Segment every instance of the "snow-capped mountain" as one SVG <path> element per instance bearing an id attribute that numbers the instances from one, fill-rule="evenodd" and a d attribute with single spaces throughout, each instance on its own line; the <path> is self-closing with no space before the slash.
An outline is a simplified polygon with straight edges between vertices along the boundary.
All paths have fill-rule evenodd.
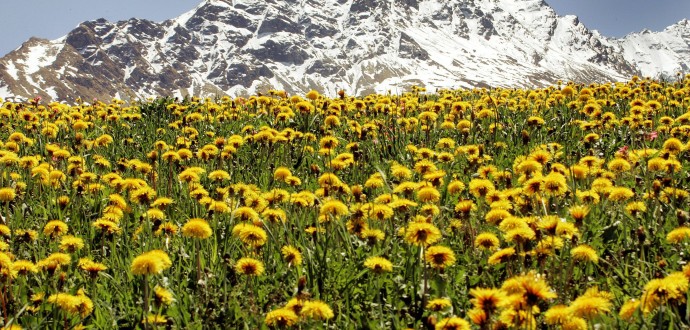
<path id="1" fill-rule="evenodd" d="M 343 88 L 349 95 L 390 91 L 397 94 L 412 85 L 423 85 L 428 88 L 489 86 L 528 87 L 548 85 L 560 79 L 585 82 L 622 80 L 636 74 L 655 77 L 690 71 L 690 22 L 684 20 L 660 32 L 643 31 L 620 39 L 608 38 L 588 29 L 574 16 L 559 17 L 543 0 L 204 0 L 194 9 L 174 19 L 159 23 L 137 19 L 114 23 L 103 20 L 85 22 L 58 40 L 31 39 L 0 60 L 0 96 L 16 95 L 26 97 L 38 95 L 51 99 L 70 100 L 76 98 L 144 97 L 156 95 L 238 95 L 277 89 L 299 94 L 313 88 L 329 95 Z"/>

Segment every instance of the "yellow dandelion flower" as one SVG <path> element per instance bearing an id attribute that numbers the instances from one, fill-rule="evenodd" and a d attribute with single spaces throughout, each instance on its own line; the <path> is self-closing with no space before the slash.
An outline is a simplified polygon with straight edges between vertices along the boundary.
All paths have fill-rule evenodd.
<path id="1" fill-rule="evenodd" d="M 557 224 L 555 234 L 564 238 L 569 239 L 573 237 L 574 236 L 578 236 L 579 234 L 579 230 L 575 226 L 573 223 L 569 222 L 559 221 Z"/>
<path id="2" fill-rule="evenodd" d="M 130 201 L 141 204 L 147 204 L 153 201 L 156 195 L 156 191 L 150 187 L 143 187 L 130 192 Z"/>
<path id="3" fill-rule="evenodd" d="M 472 179 L 469 184 L 469 190 L 474 196 L 478 198 L 483 197 L 496 189 L 493 184 L 490 180 L 484 179 Z"/>
<path id="4" fill-rule="evenodd" d="M 370 209 L 369 207 L 368 214 L 369 218 L 376 220 L 383 220 L 391 218 L 394 214 L 394 210 L 390 206 L 383 204 L 374 204 Z"/>
<path id="5" fill-rule="evenodd" d="M 666 239 L 670 244 L 679 244 L 686 240 L 690 237 L 690 228 L 688 227 L 682 226 L 672 230 L 672 231 L 667 234 Z"/>
<path id="6" fill-rule="evenodd" d="M 534 239 L 536 237 L 536 233 L 531 228 L 527 227 L 521 227 L 519 228 L 515 228 L 507 231 L 504 235 L 506 242 L 515 242 L 521 244 Z"/>
<path id="7" fill-rule="evenodd" d="M 84 243 L 83 239 L 69 235 L 68 235 L 61 237 L 61 241 L 59 246 L 62 251 L 65 252 L 72 253 L 79 250 L 84 247 Z"/>
<path id="8" fill-rule="evenodd" d="M 572 317 L 572 313 L 568 306 L 564 305 L 555 305 L 548 309 L 544 314 L 544 320 L 546 324 L 551 325 L 562 325 L 569 321 Z"/>
<path id="9" fill-rule="evenodd" d="M 9 238 L 11 237 L 11 229 L 7 226 L 3 224 L 0 224 L 0 237 Z"/>
<path id="10" fill-rule="evenodd" d="M 296 324 L 299 320 L 298 315 L 292 310 L 288 308 L 280 308 L 267 313 L 264 321 L 267 326 L 272 327 L 276 327 L 281 328 L 286 327 L 290 327 Z"/>
<path id="11" fill-rule="evenodd" d="M 238 231 L 237 235 L 243 243 L 254 247 L 258 247 L 262 246 L 266 243 L 267 239 L 267 234 L 263 228 L 250 224 L 246 224 Z"/>
<path id="12" fill-rule="evenodd" d="M 665 171 L 667 167 L 666 164 L 667 164 L 667 160 L 658 156 L 647 161 L 647 166 L 648 170 L 652 172 L 656 172 Z"/>
<path id="13" fill-rule="evenodd" d="M 569 212 L 570 214 L 573 218 L 574 219 L 579 222 L 583 220 L 586 217 L 590 210 L 588 206 L 582 205 L 577 205 L 570 208 L 569 207 Z"/>
<path id="14" fill-rule="evenodd" d="M 435 330 L 470 330 L 471 328 L 470 323 L 465 320 L 459 317 L 448 317 L 450 318 L 445 318 L 439 321 L 435 326 Z"/>
<path id="15" fill-rule="evenodd" d="M 259 276 L 263 274 L 265 269 L 264 264 L 260 261 L 253 258 L 248 257 L 244 257 L 237 261 L 234 268 L 237 273 L 250 276 Z"/>
<path id="16" fill-rule="evenodd" d="M 160 221 L 165 220 L 166 216 L 164 212 L 161 210 L 157 208 L 151 208 L 145 212 L 145 216 L 149 219 L 154 220 L 158 220 Z"/>
<path id="17" fill-rule="evenodd" d="M 278 167 L 274 172 L 274 176 L 273 176 L 275 180 L 279 180 L 281 181 L 285 180 L 292 175 L 291 171 L 286 167 Z"/>
<path id="18" fill-rule="evenodd" d="M 378 257 L 370 257 L 366 259 L 364 263 L 364 267 L 371 269 L 373 272 L 378 274 L 386 272 L 391 272 L 393 268 L 393 264 L 385 258 L 376 256 Z"/>
<path id="19" fill-rule="evenodd" d="M 620 173 L 629 171 L 631 169 L 631 165 L 630 164 L 627 160 L 619 158 L 618 158 L 611 160 L 608 164 L 608 169 L 616 173 Z"/>
<path id="20" fill-rule="evenodd" d="M 630 189 L 626 187 L 612 187 L 609 191 L 608 199 L 612 201 L 625 201 L 635 196 L 634 192 Z"/>
<path id="21" fill-rule="evenodd" d="M 638 300 L 634 299 L 630 299 L 624 303 L 621 307 L 619 312 L 619 316 L 624 320 L 628 321 L 632 320 L 635 315 L 636 311 L 640 310 L 641 302 L 642 301 Z"/>
<path id="22" fill-rule="evenodd" d="M 160 286 L 156 285 L 154 289 L 154 293 L 156 304 L 160 306 L 163 305 L 168 306 L 172 304 L 175 300 L 172 292 L 169 290 Z"/>
<path id="23" fill-rule="evenodd" d="M 320 210 L 320 214 L 326 216 L 333 217 L 337 217 L 348 214 L 348 208 L 342 201 L 332 199 L 327 201 L 321 206 Z"/>
<path id="24" fill-rule="evenodd" d="M 533 159 L 527 159 L 520 162 L 515 169 L 516 169 L 516 172 L 521 173 L 529 173 L 527 174 L 536 173 L 541 173 L 543 168 L 543 164 L 538 161 Z"/>
<path id="25" fill-rule="evenodd" d="M 299 315 L 304 305 L 305 301 L 299 298 L 293 298 L 288 301 L 284 307 L 285 308 L 291 310 L 298 315 Z"/>
<path id="26" fill-rule="evenodd" d="M 152 275 L 158 274 L 170 267 L 172 263 L 167 253 L 160 250 L 151 250 L 153 251 L 146 252 L 133 259 L 130 269 L 134 275 Z"/>
<path id="27" fill-rule="evenodd" d="M 301 316 L 313 319 L 320 320 L 327 320 L 333 318 L 334 314 L 331 308 L 325 303 L 317 300 L 305 302 L 300 312 Z"/>
<path id="28" fill-rule="evenodd" d="M 440 197 L 440 194 L 437 189 L 432 186 L 421 187 L 417 192 L 417 199 L 422 202 L 427 203 L 433 203 L 439 201 Z"/>
<path id="29" fill-rule="evenodd" d="M 485 233 L 481 233 L 475 238 L 474 245 L 477 248 L 488 250 L 493 250 L 499 247 L 500 242 L 497 236 L 491 233 Z"/>
<path id="30" fill-rule="evenodd" d="M 46 236 L 51 236 L 49 237 L 53 238 L 64 235 L 68 230 L 68 225 L 62 221 L 58 220 L 52 220 L 47 223 L 44 227 L 43 231 Z"/>
<path id="31" fill-rule="evenodd" d="M 217 181 L 230 180 L 230 176 L 226 171 L 222 170 L 215 170 L 217 171 L 213 171 L 208 174 L 208 178 L 214 181 Z"/>
<path id="32" fill-rule="evenodd" d="M 477 207 L 473 201 L 469 200 L 461 200 L 455 205 L 454 210 L 456 214 L 460 217 L 461 216 L 465 218 L 473 211 L 477 211 Z"/>
<path id="33" fill-rule="evenodd" d="M 537 195 L 544 191 L 544 177 L 539 176 L 537 177 L 533 177 L 524 182 L 523 187 L 523 191 L 525 195 L 530 196 Z"/>
<path id="34" fill-rule="evenodd" d="M 14 188 L 6 187 L 0 189 L 0 201 L 5 203 L 13 201 L 16 197 L 16 193 Z"/>
<path id="35" fill-rule="evenodd" d="M 506 219 L 513 216 L 512 215 L 509 211 L 502 209 L 493 209 L 491 210 L 485 214 L 485 220 L 489 223 L 493 225 L 496 225 L 500 223 L 505 219 Z"/>
<path id="36" fill-rule="evenodd" d="M 78 265 L 80 269 L 87 272 L 93 278 L 97 277 L 97 276 L 100 272 L 105 270 L 109 268 L 108 267 L 101 263 L 99 263 L 95 262 L 88 258 L 81 258 L 79 261 Z"/>
<path id="37" fill-rule="evenodd" d="M 435 312 L 443 311 L 452 307 L 452 301 L 448 298 L 437 298 L 429 301 L 425 307 L 428 310 Z"/>
<path id="38" fill-rule="evenodd" d="M 74 311 L 78 304 L 78 300 L 76 297 L 66 293 L 57 293 L 59 294 L 54 294 L 48 297 L 47 302 L 58 305 L 58 307 L 68 312 Z"/>
<path id="39" fill-rule="evenodd" d="M 38 272 L 38 268 L 35 264 L 30 261 L 26 260 L 17 260 L 12 263 L 11 268 L 15 271 L 20 275 L 26 275 L 29 273 L 36 273 Z M 4 268 L 1 265 L 0 268 Z"/>
<path id="40" fill-rule="evenodd" d="M 441 239 L 442 235 L 440 231 L 437 227 L 432 224 L 428 223 L 412 222 L 408 226 L 405 232 L 405 240 L 409 243 L 416 245 L 420 245 L 427 246 L 432 244 Z"/>
<path id="41" fill-rule="evenodd" d="M 512 258 L 516 253 L 515 249 L 511 247 L 507 248 L 505 248 L 497 251 L 490 256 L 488 260 L 489 265 L 494 265 L 507 262 L 508 260 L 512 259 Z"/>
<path id="42" fill-rule="evenodd" d="M 406 180 L 411 178 L 412 176 L 412 171 L 404 166 L 396 163 L 390 166 L 392 167 L 390 168 L 392 176 L 399 180 Z"/>
<path id="43" fill-rule="evenodd" d="M 577 191 L 576 194 L 577 197 L 581 202 L 591 204 L 598 204 L 600 201 L 600 195 L 596 192 L 592 190 L 588 191 Z"/>
<path id="44" fill-rule="evenodd" d="M 598 256 L 596 252 L 592 247 L 588 245 L 583 244 L 579 246 L 572 248 L 570 253 L 574 260 L 579 261 L 583 261 L 595 263 L 598 263 Z"/>
<path id="45" fill-rule="evenodd" d="M 362 228 L 359 235 L 361 239 L 362 239 L 368 242 L 368 244 L 373 245 L 377 242 L 379 241 L 383 241 L 385 238 L 385 234 L 383 231 L 376 229 L 366 228 Z"/>
<path id="46" fill-rule="evenodd" d="M 180 155 L 177 151 L 171 150 L 164 152 L 161 157 L 165 161 L 170 163 L 177 162 L 181 161 L 182 159 Z"/>
<path id="47" fill-rule="evenodd" d="M 158 314 L 154 314 L 150 313 L 142 320 L 142 324 L 155 325 L 163 325 L 168 324 L 168 320 L 165 316 Z"/>
<path id="48" fill-rule="evenodd" d="M 364 187 L 368 188 L 373 189 L 384 187 L 385 183 L 384 179 L 383 179 L 379 173 L 376 173 L 366 180 L 364 184 Z"/>
<path id="49" fill-rule="evenodd" d="M 635 216 L 639 214 L 644 213 L 647 209 L 645 203 L 640 201 L 636 201 L 638 202 L 631 202 L 626 205 L 625 209 L 626 213 L 632 216 Z"/>
<path id="50" fill-rule="evenodd" d="M 515 292 L 521 294 L 528 306 L 535 306 L 540 301 L 545 301 L 556 298 L 557 294 L 553 291 L 542 277 L 538 277 L 533 272 L 526 275 L 514 278 L 517 286 L 511 289 L 509 280 L 504 283 L 503 289 L 509 292 Z"/>
<path id="51" fill-rule="evenodd" d="M 286 212 L 281 209 L 267 209 L 262 212 L 262 215 L 265 219 L 266 220 L 271 223 L 285 223 L 287 219 L 287 217 Z"/>
<path id="52" fill-rule="evenodd" d="M 179 227 L 173 223 L 171 222 L 164 222 L 166 223 L 162 223 L 154 233 L 154 234 L 158 236 L 162 234 L 164 234 L 168 236 L 174 235 L 179 231 Z"/>
<path id="53" fill-rule="evenodd" d="M 685 146 L 679 139 L 675 138 L 668 138 L 664 143 L 662 149 L 672 154 L 676 154 L 684 150 Z"/>
<path id="54" fill-rule="evenodd" d="M 485 312 L 483 310 L 474 308 L 468 311 L 467 314 L 471 322 L 477 325 L 481 328 L 485 328 L 488 324 L 490 320 L 489 315 Z"/>
<path id="55" fill-rule="evenodd" d="M 448 193 L 453 194 L 453 195 L 461 193 L 465 188 L 465 184 L 462 182 L 458 180 L 454 180 L 450 181 L 447 187 L 447 189 Z"/>
<path id="56" fill-rule="evenodd" d="M 85 295 L 83 290 L 79 289 L 76 295 L 78 299 L 78 303 L 76 307 L 76 312 L 83 318 L 89 315 L 93 312 L 94 305 L 92 301 L 89 297 Z"/>
<path id="57" fill-rule="evenodd" d="M 301 265 L 302 261 L 302 255 L 300 251 L 296 248 L 292 246 L 288 245 L 281 248 L 281 252 L 285 261 L 286 262 L 291 265 L 295 265 L 296 266 Z"/>
<path id="58" fill-rule="evenodd" d="M 430 264 L 434 268 L 439 269 L 443 269 L 454 264 L 456 260 L 454 253 L 450 248 L 443 246 L 432 246 L 425 250 L 424 258 L 426 262 Z"/>
<path id="59" fill-rule="evenodd" d="M 543 178 L 543 190 L 548 194 L 555 196 L 561 196 L 567 192 L 568 190 L 566 179 L 562 174 L 556 172 L 552 172 Z"/>
<path id="60" fill-rule="evenodd" d="M 100 230 L 103 234 L 110 235 L 119 234 L 121 231 L 121 229 L 116 222 L 110 220 L 104 219 L 98 219 L 92 223 L 92 226 Z"/>
<path id="61" fill-rule="evenodd" d="M 645 285 L 641 300 L 642 309 L 646 313 L 648 313 L 665 303 L 680 302 L 685 300 L 689 284 L 689 281 L 683 272 L 674 272 L 662 279 L 652 279 Z"/>
<path id="62" fill-rule="evenodd" d="M 253 222 L 259 220 L 259 213 L 255 210 L 252 208 L 247 206 L 243 206 L 236 209 L 232 212 L 233 217 L 235 217 L 242 221 L 251 221 Z"/>
<path id="63" fill-rule="evenodd" d="M 609 299 L 598 295 L 595 296 L 586 294 L 577 298 L 570 304 L 569 308 L 573 315 L 587 319 L 591 319 L 601 314 L 607 313 L 611 311 L 612 304 Z"/>
<path id="64" fill-rule="evenodd" d="M 29 230 L 17 229 L 13 232 L 17 240 L 21 242 L 32 242 L 38 239 L 38 232 L 34 230 Z"/>
<path id="65" fill-rule="evenodd" d="M 212 236 L 213 232 L 210 226 L 206 220 L 198 218 L 193 218 L 188 221 L 182 228 L 182 236 L 197 238 L 201 239 L 205 239 Z"/>
<path id="66" fill-rule="evenodd" d="M 473 297 L 470 301 L 475 308 L 480 309 L 489 314 L 493 314 L 499 307 L 503 306 L 507 299 L 507 295 L 501 290 L 494 288 L 474 288 L 476 289 L 470 289 L 469 295 Z"/>

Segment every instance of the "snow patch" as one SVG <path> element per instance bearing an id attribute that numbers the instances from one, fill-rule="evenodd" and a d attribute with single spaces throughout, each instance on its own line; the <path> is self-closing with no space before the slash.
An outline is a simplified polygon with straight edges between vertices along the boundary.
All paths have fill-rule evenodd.
<path id="1" fill-rule="evenodd" d="M 57 100 L 58 99 L 58 95 L 56 91 L 54 86 L 52 86 L 45 89 L 45 93 L 49 95 L 53 100 Z"/>
<path id="2" fill-rule="evenodd" d="M 47 66 L 51 64 L 56 60 L 56 55 L 48 55 L 49 48 L 44 46 L 35 46 L 30 48 L 25 59 L 21 62 L 25 67 L 25 74 L 29 75 L 36 72 L 42 68 Z"/>
<path id="3" fill-rule="evenodd" d="M 15 62 L 10 62 L 6 65 L 7 71 L 7 72 L 14 80 L 18 80 L 19 79 L 18 72 L 19 72 L 14 63 Z"/>
<path id="4" fill-rule="evenodd" d="M 0 86 L 0 98 L 2 98 L 4 100 L 13 96 L 8 87 L 9 86 Z"/>

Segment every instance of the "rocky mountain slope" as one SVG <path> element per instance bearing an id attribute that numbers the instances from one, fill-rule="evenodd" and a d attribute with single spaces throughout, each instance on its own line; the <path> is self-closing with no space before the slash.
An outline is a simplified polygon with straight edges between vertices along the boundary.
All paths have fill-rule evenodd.
<path id="1" fill-rule="evenodd" d="M 116 22 L 101 20 L 85 22 L 58 40 L 31 39 L 0 60 L 0 96 L 40 96 L 50 99 L 69 100 L 80 96 L 84 98 L 133 98 L 157 95 L 241 95 L 275 88 L 298 94 L 313 88 L 330 95 L 343 88 L 349 95 L 389 91 L 397 93 L 412 85 L 424 85 L 429 88 L 491 86 L 522 87 L 544 86 L 560 79 L 586 82 L 623 80 L 637 73 L 646 76 L 671 76 L 680 71 L 687 72 L 690 61 L 690 22 L 684 20 L 660 32 L 643 31 L 620 39 L 608 38 L 588 29 L 574 16 L 559 17 L 543 0 L 204 0 L 194 9 L 176 18 L 159 23 L 138 19 Z"/>

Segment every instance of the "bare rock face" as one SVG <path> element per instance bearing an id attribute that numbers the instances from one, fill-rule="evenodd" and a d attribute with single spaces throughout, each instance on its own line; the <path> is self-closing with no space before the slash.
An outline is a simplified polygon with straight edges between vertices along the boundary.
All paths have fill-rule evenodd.
<path id="1" fill-rule="evenodd" d="M 400 50 L 399 56 L 402 58 L 415 59 L 424 60 L 426 61 L 430 59 L 429 53 L 423 48 L 411 37 L 403 32 L 400 36 L 400 41 L 398 49 Z"/>
<path id="2" fill-rule="evenodd" d="M 31 97 L 39 95 L 46 99 L 71 100 L 78 98 L 142 98 L 151 96 L 216 95 L 222 94 L 239 95 L 264 91 L 271 88 L 283 89 L 290 93 L 303 93 L 312 88 L 331 95 L 341 88 L 350 94 L 388 91 L 399 92 L 412 85 L 424 85 L 430 88 L 467 88 L 489 86 L 516 87 L 536 87 L 551 84 L 557 80 L 596 81 L 600 82 L 622 80 L 634 75 L 665 77 L 690 70 L 690 22 L 684 20 L 660 32 L 643 31 L 620 39 L 607 38 L 588 29 L 574 16 L 560 17 L 542 0 L 224 0 L 204 0 L 195 9 L 174 19 L 158 23 L 140 19 L 112 22 L 101 19 L 83 23 L 63 37 L 52 41 L 32 38 L 0 60 L 0 97 Z"/>

